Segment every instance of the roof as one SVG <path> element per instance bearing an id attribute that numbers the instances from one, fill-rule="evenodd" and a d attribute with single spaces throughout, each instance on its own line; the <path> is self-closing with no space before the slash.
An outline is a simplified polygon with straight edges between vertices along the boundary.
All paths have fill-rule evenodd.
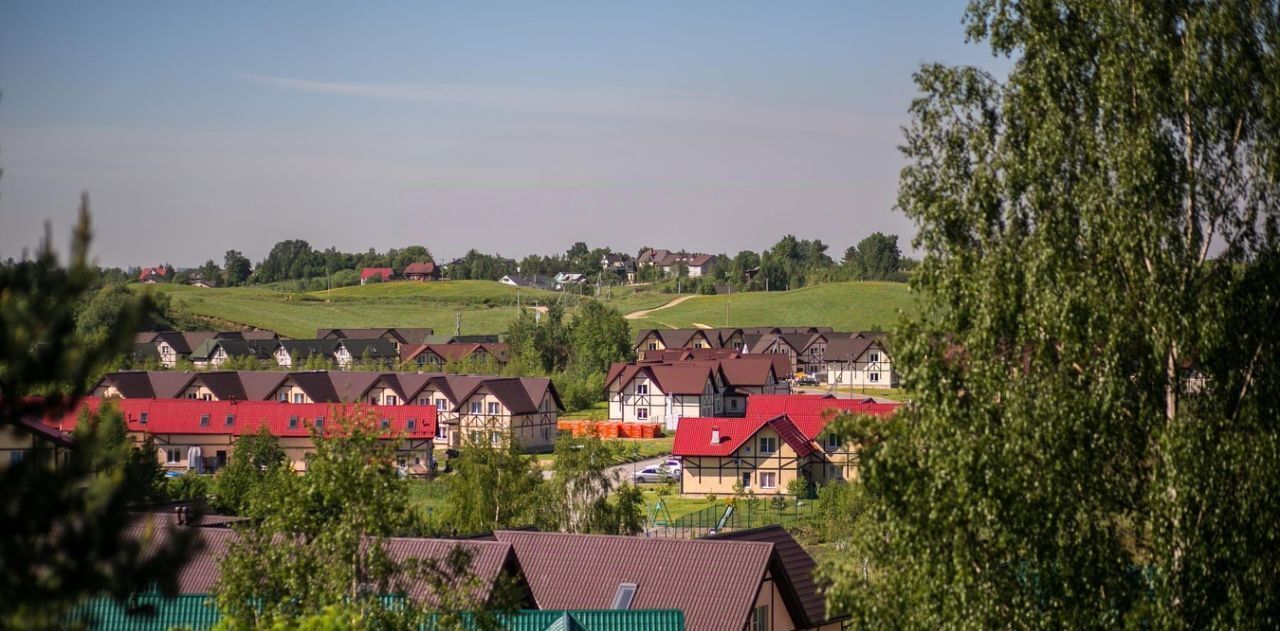
<path id="1" fill-rule="evenodd" d="M 376 276 L 380 277 L 384 280 L 390 280 L 394 275 L 392 268 L 368 268 L 361 268 L 360 279 L 363 281 Z"/>
<path id="2" fill-rule="evenodd" d="M 512 377 L 508 378 L 491 378 L 480 380 L 469 390 L 463 392 L 455 403 L 456 411 L 461 411 L 462 404 L 483 388 L 498 399 L 513 414 L 528 414 L 537 412 L 544 394 L 550 389 L 558 409 L 564 409 L 560 399 L 549 379 L 529 377 Z"/>
<path id="3" fill-rule="evenodd" d="M 281 348 L 294 359 L 303 360 L 313 356 L 319 356 L 331 358 L 336 350 L 338 339 L 316 339 L 314 340 L 286 340 L 281 342 Z"/>
<path id="4" fill-rule="evenodd" d="M 611 387 L 616 381 L 620 389 L 640 374 L 644 374 L 654 381 L 661 392 L 668 395 L 691 395 L 704 393 L 706 385 L 711 379 L 713 366 L 706 364 L 662 364 L 632 363 L 628 364 L 614 363 L 611 367 L 606 379 L 605 388 Z"/>
<path id="5" fill-rule="evenodd" d="M 23 419 L 19 419 L 10 424 L 17 430 L 28 433 L 33 435 L 39 439 L 53 443 L 58 446 L 68 448 L 74 446 L 74 439 L 66 432 L 53 427 L 48 426 L 38 421 Z"/>
<path id="6" fill-rule="evenodd" d="M 672 453 L 676 456 L 698 456 L 727 457 L 732 455 L 763 428 L 767 426 L 773 428 L 783 440 L 802 458 L 818 450 L 812 443 L 814 436 L 807 436 L 786 414 L 771 418 L 712 418 L 692 417 L 682 418 L 677 426 Z M 719 442 L 711 442 L 715 431 L 719 431 Z"/>
<path id="7" fill-rule="evenodd" d="M 785 575 L 786 580 L 777 582 L 784 593 L 784 598 L 794 601 L 804 618 L 794 620 L 797 627 L 817 627 L 846 616 L 828 617 L 824 599 L 813 578 L 818 564 L 783 527 L 776 525 L 719 533 L 705 537 L 714 540 L 751 541 L 773 543 L 778 570 Z"/>
<path id="8" fill-rule="evenodd" d="M 340 416 L 351 418 L 384 419 L 389 422 L 388 431 L 398 433 L 410 438 L 429 438 L 435 436 L 436 412 L 433 406 L 403 405 L 391 406 L 352 404 L 300 404 L 269 401 L 212 401 L 185 399 L 104 399 L 90 397 L 82 400 L 76 408 L 60 416 L 44 419 L 44 425 L 67 433 L 75 429 L 81 409 L 97 410 L 105 401 L 111 401 L 122 413 L 129 431 L 156 434 L 207 434 L 240 436 L 253 434 L 265 426 L 276 437 L 310 437 L 311 428 L 317 418 L 326 419 L 325 430 L 335 429 L 333 419 Z M 410 420 L 415 421 L 413 430 L 407 427 Z M 232 418 L 232 425 L 227 425 L 227 418 Z M 145 424 L 141 417 L 146 414 Z"/>
<path id="9" fill-rule="evenodd" d="M 537 275 L 530 277 L 515 275 L 505 275 L 500 281 L 504 283 L 521 287 L 530 288 L 536 288 L 549 289 L 553 286 L 549 279 Z"/>
<path id="10" fill-rule="evenodd" d="M 434 262 L 423 262 L 421 263 L 411 263 L 406 266 L 403 271 L 403 275 L 433 275 L 438 273 L 438 269 Z"/>
<path id="11" fill-rule="evenodd" d="M 509 345 L 496 343 L 452 343 L 436 344 L 431 343 L 410 347 L 405 347 L 403 355 L 406 361 L 415 359 L 422 354 L 431 352 L 446 362 L 460 361 L 479 351 L 483 351 L 499 361 L 506 361 L 509 356 Z"/>
<path id="12" fill-rule="evenodd" d="M 539 609 L 609 609 L 620 584 L 629 583 L 638 586 L 632 603 L 635 608 L 670 608 L 684 611 L 686 628 L 692 631 L 715 631 L 742 627 L 747 622 L 773 551 L 773 544 L 764 542 L 656 539 L 638 537 L 514 531 L 497 531 L 496 540 L 511 544 Z"/>
<path id="13" fill-rule="evenodd" d="M 374 359 L 389 358 L 400 359 L 395 343 L 384 339 L 342 339 L 337 342 L 347 350 L 353 358 L 369 357 Z"/>

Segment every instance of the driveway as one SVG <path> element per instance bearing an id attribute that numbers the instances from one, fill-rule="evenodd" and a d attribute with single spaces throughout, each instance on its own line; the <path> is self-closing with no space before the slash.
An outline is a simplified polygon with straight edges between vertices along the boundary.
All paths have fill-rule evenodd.
<path id="1" fill-rule="evenodd" d="M 626 481 L 632 480 L 634 471 L 639 471 L 647 466 L 658 465 L 671 457 L 669 455 L 665 455 L 630 463 L 610 467 L 608 470 L 610 474 L 617 475 L 619 480 Z M 543 479 L 551 479 L 553 473 L 553 469 L 543 469 Z"/>

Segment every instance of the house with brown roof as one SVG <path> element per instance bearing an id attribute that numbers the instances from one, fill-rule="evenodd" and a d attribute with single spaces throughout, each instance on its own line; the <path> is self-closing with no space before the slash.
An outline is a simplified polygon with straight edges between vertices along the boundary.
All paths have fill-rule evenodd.
<path id="1" fill-rule="evenodd" d="M 406 280 L 423 281 L 432 281 L 439 280 L 441 276 L 440 270 L 434 262 L 425 262 L 421 263 L 412 263 L 407 265 L 403 270 L 402 275 Z"/>
<path id="2" fill-rule="evenodd" d="M 459 446 L 462 438 L 472 442 L 499 445 L 514 439 L 525 451 L 548 451 L 554 443 L 557 433 L 557 417 L 564 407 L 554 386 L 548 378 L 520 378 L 490 378 L 481 380 L 468 390 L 456 395 L 456 425 L 450 430 L 454 432 L 454 447 Z"/>
<path id="3" fill-rule="evenodd" d="M 438 371 L 448 364 L 467 363 L 474 366 L 484 366 L 499 369 L 508 362 L 510 354 L 509 345 L 502 343 L 449 343 L 445 344 L 426 344 L 402 347 L 402 361 L 415 364 L 420 370 Z"/>
<path id="4" fill-rule="evenodd" d="M 674 252 L 663 249 L 646 248 L 636 259 L 636 267 L 659 267 L 667 276 L 675 273 L 678 266 L 683 265 L 687 269 L 689 277 L 700 277 L 709 271 L 715 257 L 704 253 Z"/>
<path id="5" fill-rule="evenodd" d="M 722 379 L 716 367 L 710 364 L 682 363 L 677 364 L 632 362 L 611 364 L 605 383 L 608 399 L 610 420 L 627 422 L 658 423 L 669 429 L 674 429 L 680 418 L 696 416 L 714 416 L 724 403 L 721 395 Z"/>
<path id="6" fill-rule="evenodd" d="M 896 388 L 899 384 L 899 379 L 890 356 L 885 346 L 885 338 L 883 334 L 872 332 L 856 334 L 848 338 L 833 337 L 827 344 L 824 354 L 826 382 L 834 388 L 845 387 L 872 388 Z"/>
<path id="7" fill-rule="evenodd" d="M 785 532 L 740 533 L 737 538 L 702 539 L 690 540 L 525 531 L 496 531 L 492 538 L 510 544 L 538 609 L 678 609 L 683 612 L 687 631 L 757 630 L 790 631 L 801 629 L 839 630 L 842 618 L 827 615 L 812 579 L 812 560 L 796 555 L 804 553 Z"/>
<path id="8" fill-rule="evenodd" d="M 62 462 L 73 445 L 73 441 L 69 433 L 47 426 L 40 422 L 22 419 L 15 422 L 0 424 L 0 470 L 25 461 L 32 461 L 54 465 Z"/>

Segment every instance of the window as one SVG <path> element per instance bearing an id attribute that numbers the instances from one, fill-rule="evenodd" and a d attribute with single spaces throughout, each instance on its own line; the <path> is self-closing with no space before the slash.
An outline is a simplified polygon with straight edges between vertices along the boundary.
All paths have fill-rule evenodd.
<path id="1" fill-rule="evenodd" d="M 189 392 L 185 395 L 187 399 L 193 400 L 197 399 L 197 396 L 195 392 Z"/>
<path id="2" fill-rule="evenodd" d="M 15 450 L 10 452 L 10 465 L 16 465 L 22 462 L 25 456 L 25 452 L 21 450 Z"/>
<path id="3" fill-rule="evenodd" d="M 496 402 L 488 402 L 488 414 L 493 415 L 499 414 L 499 404 Z"/>
<path id="4" fill-rule="evenodd" d="M 205 427 L 209 426 L 210 420 L 210 414 L 203 414 L 200 418 L 200 426 Z"/>
<path id="5" fill-rule="evenodd" d="M 828 434 L 825 439 L 825 445 L 828 450 L 834 450 L 839 448 L 840 444 L 839 437 L 834 434 Z"/>
<path id="6" fill-rule="evenodd" d="M 742 487 L 745 489 L 751 489 L 751 472 L 743 472 L 742 475 Z"/>
<path id="7" fill-rule="evenodd" d="M 878 352 L 873 352 L 869 354 L 869 362 L 875 363 L 880 361 L 880 356 Z"/>
<path id="8" fill-rule="evenodd" d="M 767 605 L 762 605 L 757 607 L 753 610 L 749 627 L 749 631 L 770 631 L 771 627 L 770 607 Z"/>
<path id="9" fill-rule="evenodd" d="M 147 412 L 143 412 L 140 414 L 139 423 L 142 425 L 146 425 L 148 420 L 148 416 L 149 416 Z"/>
<path id="10" fill-rule="evenodd" d="M 441 398 L 437 398 L 435 401 L 436 410 L 441 411 L 447 411 L 447 403 L 446 399 Z"/>
<path id="11" fill-rule="evenodd" d="M 658 344 L 655 342 L 649 342 L 648 345 L 648 350 L 658 350 Z"/>
<path id="12" fill-rule="evenodd" d="M 647 420 L 649 417 L 649 409 L 644 407 L 636 409 L 636 418 L 639 420 Z"/>
<path id="13" fill-rule="evenodd" d="M 167 464 L 177 464 L 181 462 L 182 456 L 182 450 L 179 448 L 168 448 L 166 451 L 166 460 Z"/>
<path id="14" fill-rule="evenodd" d="M 314 427 L 319 428 L 323 428 L 324 424 L 324 417 L 317 417 L 314 422 Z"/>
<path id="15" fill-rule="evenodd" d="M 472 401 L 470 404 L 470 410 L 471 414 L 482 414 L 482 402 L 478 401 Z"/>
<path id="16" fill-rule="evenodd" d="M 874 372 L 869 374 L 869 381 L 873 383 L 878 382 L 880 377 L 880 373 Z"/>
<path id="17" fill-rule="evenodd" d="M 759 453 L 764 454 L 769 454 L 776 451 L 777 443 L 776 437 L 761 437 L 759 440 Z"/>
<path id="18" fill-rule="evenodd" d="M 501 436 L 500 432 L 496 431 L 490 431 L 490 441 L 492 445 L 496 445 L 500 444 L 501 440 Z"/>
<path id="19" fill-rule="evenodd" d="M 226 466 L 228 453 L 226 450 L 216 450 L 215 455 L 218 469 L 219 468 Z"/>
<path id="20" fill-rule="evenodd" d="M 407 420 L 406 426 L 407 430 L 412 431 L 416 429 L 416 419 L 411 418 Z"/>
<path id="21" fill-rule="evenodd" d="M 435 432 L 435 437 L 438 439 L 448 439 L 448 430 L 447 425 L 443 424 L 437 424 Z"/>
<path id="22" fill-rule="evenodd" d="M 398 398 L 394 395 L 386 395 L 384 398 L 384 405 L 398 405 Z"/>
<path id="23" fill-rule="evenodd" d="M 430 404 L 430 399 L 425 397 L 420 397 L 417 404 L 420 406 L 425 406 Z"/>
<path id="24" fill-rule="evenodd" d="M 201 399 L 207 401 L 213 401 L 213 397 L 211 393 L 206 393 L 200 396 Z"/>
<path id="25" fill-rule="evenodd" d="M 288 402 L 289 396 L 287 391 L 280 391 L 278 394 L 278 401 L 283 402 Z"/>
<path id="26" fill-rule="evenodd" d="M 637 589 L 637 585 L 632 583 L 621 583 L 618 588 L 610 608 L 614 610 L 626 610 L 630 609 Z"/>
<path id="27" fill-rule="evenodd" d="M 293 402 L 299 404 L 304 402 L 304 393 L 293 393 Z"/>
<path id="28" fill-rule="evenodd" d="M 227 415 L 225 420 L 225 424 L 228 428 L 234 426 L 235 416 L 233 415 Z"/>
<path id="29" fill-rule="evenodd" d="M 642 396 L 649 394 L 649 388 L 647 383 L 639 383 L 636 387 L 636 394 Z"/>
<path id="30" fill-rule="evenodd" d="M 761 472 L 759 475 L 760 487 L 763 489 L 775 489 L 777 481 L 777 472 Z"/>
<path id="31" fill-rule="evenodd" d="M 290 416 L 288 426 L 290 429 L 294 429 L 298 427 L 298 416 Z"/>
<path id="32" fill-rule="evenodd" d="M 386 418 L 382 418 L 380 421 L 380 425 L 381 429 L 388 429 L 390 425 L 390 421 Z"/>
<path id="33" fill-rule="evenodd" d="M 738 399 L 734 398 L 735 399 L 729 399 L 731 409 L 736 410 L 738 409 L 738 403 L 739 403 Z"/>

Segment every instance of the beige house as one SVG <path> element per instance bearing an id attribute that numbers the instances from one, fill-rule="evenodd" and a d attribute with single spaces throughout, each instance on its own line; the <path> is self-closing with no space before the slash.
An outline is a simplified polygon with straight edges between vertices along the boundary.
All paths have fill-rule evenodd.
<path id="1" fill-rule="evenodd" d="M 884 344 L 883 337 L 872 334 L 858 334 L 851 338 L 836 338 L 829 341 L 825 354 L 826 372 L 826 382 L 833 387 L 882 388 L 897 388 L 899 383 L 898 377 Z"/>
<path id="2" fill-rule="evenodd" d="M 24 461 L 35 461 L 53 464 L 62 462 L 68 452 L 73 446 L 73 442 L 68 433 L 35 421 L 20 421 L 0 425 L 0 470 Z"/>
<path id="3" fill-rule="evenodd" d="M 558 413 L 564 409 L 558 395 L 549 379 L 521 378 L 485 379 L 458 396 L 453 425 L 455 447 L 459 445 L 461 437 L 476 443 L 486 442 L 498 446 L 510 439 L 515 439 L 523 449 L 530 451 L 546 451 L 552 447 L 556 438 Z"/>
<path id="4" fill-rule="evenodd" d="M 614 363 L 606 378 L 610 420 L 627 422 L 660 423 L 673 430 L 681 417 L 714 416 L 724 403 L 721 394 L 722 376 L 714 366 L 708 364 Z"/>

